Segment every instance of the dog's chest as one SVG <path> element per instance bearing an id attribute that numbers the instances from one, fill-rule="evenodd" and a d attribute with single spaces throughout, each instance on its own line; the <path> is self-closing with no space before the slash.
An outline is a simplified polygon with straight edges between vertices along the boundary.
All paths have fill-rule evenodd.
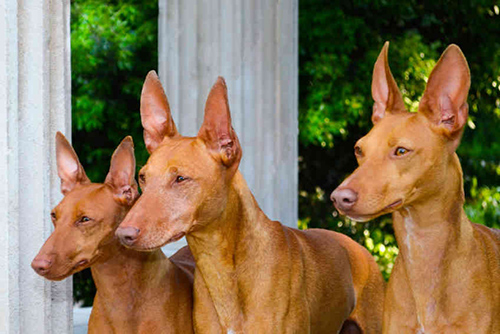
<path id="1" fill-rule="evenodd" d="M 422 278 L 419 285 L 411 285 L 410 276 L 401 263 L 397 263 L 392 276 L 386 302 L 386 318 L 388 322 L 385 326 L 384 333 L 491 333 L 493 306 L 485 283 L 487 278 L 482 275 L 481 262 L 478 258 L 477 263 L 473 264 L 469 262 L 450 264 L 441 276 Z M 463 270 L 468 266 L 468 271 Z"/>

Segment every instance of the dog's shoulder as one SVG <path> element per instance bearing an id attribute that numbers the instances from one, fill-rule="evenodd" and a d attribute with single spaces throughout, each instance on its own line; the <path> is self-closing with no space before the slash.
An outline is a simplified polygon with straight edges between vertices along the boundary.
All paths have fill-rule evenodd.
<path id="1" fill-rule="evenodd" d="M 494 260 L 500 268 L 500 230 L 498 229 L 488 227 L 484 225 L 478 224 L 473 224 L 475 232 L 476 238 L 482 245 L 485 249 L 487 253 L 489 258 Z"/>

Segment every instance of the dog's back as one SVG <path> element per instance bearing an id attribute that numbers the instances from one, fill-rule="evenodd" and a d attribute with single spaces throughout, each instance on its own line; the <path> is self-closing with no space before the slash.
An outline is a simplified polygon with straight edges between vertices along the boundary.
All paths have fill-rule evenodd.
<path id="1" fill-rule="evenodd" d="M 492 285 L 491 291 L 494 293 L 490 296 L 491 298 L 493 307 L 497 309 L 492 313 L 500 315 L 500 229 L 490 228 L 480 224 L 472 224 L 475 231 L 475 238 L 482 246 L 486 255 L 488 271 L 488 275 L 491 279 L 490 282 Z M 494 320 L 493 328 L 500 328 L 500 316 L 497 316 Z"/>
<path id="2" fill-rule="evenodd" d="M 336 232 L 319 229 L 313 229 L 301 231 L 294 229 L 290 229 L 295 234 L 306 241 L 304 247 L 308 248 L 309 254 L 313 254 L 314 258 L 309 259 L 313 264 L 323 267 L 332 265 L 331 271 L 338 270 L 343 262 L 347 260 L 343 269 L 343 274 L 349 274 L 352 281 L 355 302 L 353 310 L 349 317 L 348 322 L 352 323 L 344 329 L 346 333 L 353 332 L 355 326 L 359 326 L 362 333 L 380 333 L 382 329 L 382 318 L 385 288 L 385 283 L 378 267 L 372 255 L 363 247 L 347 236 Z M 331 279 L 331 277 L 323 277 L 322 279 Z M 344 268 L 350 268 L 349 272 Z M 322 312 L 320 309 L 315 312 Z M 330 261 L 325 261 L 325 259 L 330 259 Z"/>

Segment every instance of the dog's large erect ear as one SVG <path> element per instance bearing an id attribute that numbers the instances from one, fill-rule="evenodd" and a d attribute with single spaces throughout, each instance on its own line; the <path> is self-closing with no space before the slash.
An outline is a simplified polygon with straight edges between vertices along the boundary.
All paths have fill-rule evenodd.
<path id="1" fill-rule="evenodd" d="M 134 153 L 134 146 L 132 137 L 128 136 L 122 140 L 122 141 L 113 154 L 111 160 L 110 169 L 106 178 L 105 183 L 113 187 L 115 197 L 120 203 L 131 205 L 139 195 L 137 184 L 135 178 L 135 169 L 136 165 Z"/>
<path id="2" fill-rule="evenodd" d="M 231 118 L 227 94 L 227 88 L 223 78 L 219 77 L 213 86 L 206 101 L 204 120 L 197 136 L 202 139 L 210 149 L 220 154 L 223 164 L 227 167 L 231 167 L 238 166 L 242 154 L 239 142 L 231 123 Z"/>
<path id="3" fill-rule="evenodd" d="M 442 129 L 444 134 L 452 140 L 456 149 L 459 143 L 463 128 L 467 121 L 468 111 L 467 97 L 470 86 L 470 71 L 466 59 L 458 46 L 451 44 L 444 52 L 432 71 L 429 77 L 424 94 L 419 105 L 419 111 L 423 114 L 435 125 Z"/>
<path id="4" fill-rule="evenodd" d="M 83 167 L 80 163 L 77 155 L 69 142 L 61 132 L 57 132 L 56 137 L 56 156 L 58 175 L 61 180 L 61 192 L 65 195 L 74 188 L 77 184 L 90 182 L 84 171 Z"/>
<path id="5" fill-rule="evenodd" d="M 152 153 L 165 137 L 175 137 L 178 133 L 175 124 L 172 118 L 168 101 L 160 81 L 155 71 L 150 71 L 147 76 L 142 89 L 140 106 L 141 120 L 144 130 L 144 139 L 146 147 L 149 153 Z"/>
<path id="6" fill-rule="evenodd" d="M 388 62 L 388 56 L 389 42 L 386 42 L 383 47 L 374 66 L 372 81 L 372 96 L 374 100 L 372 117 L 372 121 L 374 124 L 383 118 L 386 112 L 391 113 L 406 112 L 404 102 L 400 91 L 392 75 Z"/>

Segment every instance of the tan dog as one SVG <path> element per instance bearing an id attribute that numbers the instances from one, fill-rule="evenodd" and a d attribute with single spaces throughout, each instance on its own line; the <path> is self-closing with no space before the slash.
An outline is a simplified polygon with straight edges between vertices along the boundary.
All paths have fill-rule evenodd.
<path id="1" fill-rule="evenodd" d="M 197 333 L 337 333 L 348 318 L 343 330 L 350 333 L 372 333 L 380 332 L 384 291 L 384 282 L 377 266 L 368 251 L 344 235 L 325 230 L 313 230 L 301 231 L 286 227 L 275 221 L 270 221 L 260 209 L 238 169 L 242 151 L 232 126 L 224 80 L 220 77 L 213 87 L 206 102 L 204 122 L 197 137 L 190 138 L 179 135 L 173 122 L 166 97 L 156 74 L 150 71 L 144 84 L 141 100 L 141 113 L 146 146 L 151 155 L 147 164 L 140 170 L 139 179 L 144 193 L 116 231 L 124 244 L 139 250 L 154 249 L 185 235 L 196 261 L 194 322 Z"/>
<path id="2" fill-rule="evenodd" d="M 180 250 L 169 260 L 160 250 L 149 252 L 139 252 L 127 249 L 121 245 L 114 235 L 115 229 L 129 210 L 139 195 L 134 177 L 135 171 L 135 161 L 132 138 L 127 136 L 113 154 L 109 173 L 104 184 L 90 183 L 74 151 L 62 134 L 58 133 L 56 139 L 58 172 L 61 179 L 61 188 L 65 197 L 53 210 L 51 214 L 55 229 L 32 263 L 33 270 L 50 280 L 61 280 L 90 266 L 97 290 L 89 323 L 89 333 L 147 333 L 192 333 L 192 287 L 194 263 L 191 253 L 187 247 Z"/>
<path id="3" fill-rule="evenodd" d="M 355 151 L 359 164 L 359 168 L 331 194 L 338 210 L 356 220 L 365 221 L 392 211 L 396 237 L 400 250 L 388 286 L 384 316 L 384 333 L 500 333 L 500 232 L 496 230 L 470 223 L 463 210 L 464 196 L 461 165 L 455 151 L 459 143 L 468 114 L 467 96 L 470 84 L 470 75 L 466 60 L 457 45 L 449 45 L 430 75 L 417 114 L 406 111 L 401 95 L 389 69 L 387 58 L 388 46 L 386 42 L 375 65 L 372 86 L 372 94 L 375 101 L 372 119 L 375 125 L 371 131 L 356 144 Z"/>

